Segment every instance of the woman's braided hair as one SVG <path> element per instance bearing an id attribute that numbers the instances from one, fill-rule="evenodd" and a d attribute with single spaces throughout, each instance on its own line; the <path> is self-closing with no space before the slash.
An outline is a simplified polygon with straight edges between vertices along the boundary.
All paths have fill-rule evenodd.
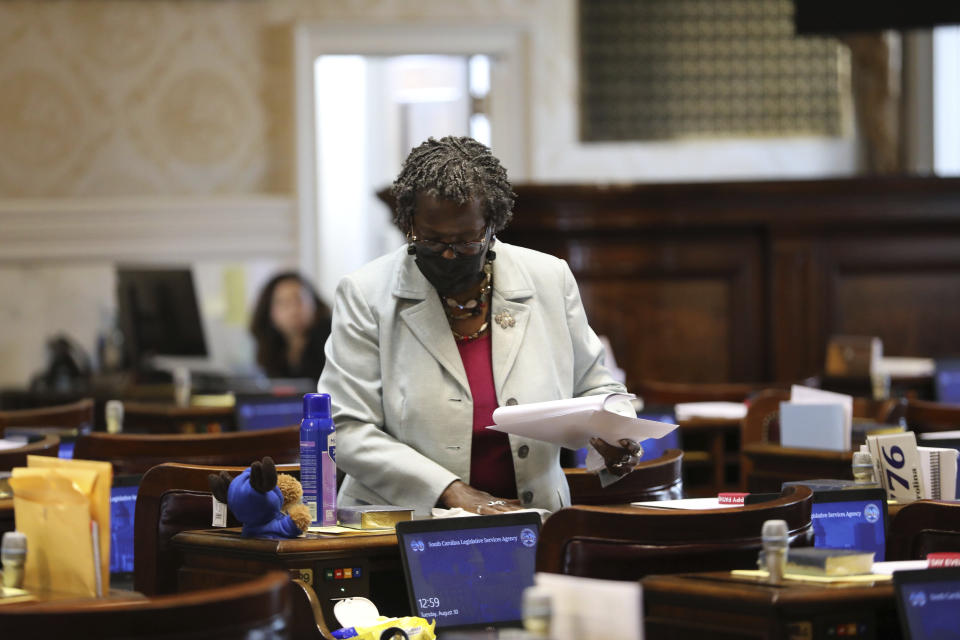
<path id="1" fill-rule="evenodd" d="M 438 140 L 431 137 L 410 152 L 393 186 L 393 193 L 396 201 L 394 222 L 404 234 L 411 233 L 417 193 L 425 193 L 439 199 L 454 201 L 462 205 L 477 197 L 484 203 L 484 217 L 495 233 L 500 231 L 510 222 L 515 197 L 505 170 L 489 148 L 469 137 L 446 136 Z"/>

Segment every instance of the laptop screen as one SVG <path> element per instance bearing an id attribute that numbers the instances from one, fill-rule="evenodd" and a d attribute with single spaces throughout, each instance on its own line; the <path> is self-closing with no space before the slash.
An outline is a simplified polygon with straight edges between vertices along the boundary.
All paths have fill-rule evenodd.
<path id="1" fill-rule="evenodd" d="M 886 497 L 882 488 L 873 489 L 853 489 L 815 492 L 811 515 L 816 547 L 852 549 L 875 552 L 874 561 L 884 561 L 885 553 L 886 513 Z"/>
<path id="2" fill-rule="evenodd" d="M 125 574 L 132 574 L 134 570 L 134 522 L 136 499 L 141 475 L 126 475 L 114 477 L 110 501 L 111 506 L 110 521 L 111 536 L 110 553 L 110 570 L 111 576 L 121 576 Z"/>
<path id="3" fill-rule="evenodd" d="M 396 528 L 412 609 L 415 614 L 428 620 L 435 620 L 438 629 L 502 626 L 519 626 L 521 621 L 521 600 L 523 590 L 534 582 L 537 543 L 539 539 L 540 517 L 538 513 L 528 512 L 489 516 L 481 516 L 399 522 Z"/>
<path id="4" fill-rule="evenodd" d="M 956 638 L 960 625 L 960 568 L 943 568 L 909 571 L 896 571 L 893 575 L 901 624 L 905 639 L 910 640 L 935 640 Z"/>

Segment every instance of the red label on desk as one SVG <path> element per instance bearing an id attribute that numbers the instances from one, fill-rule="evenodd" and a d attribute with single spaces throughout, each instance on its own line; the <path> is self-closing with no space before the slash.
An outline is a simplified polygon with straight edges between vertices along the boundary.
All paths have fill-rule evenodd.
<path id="1" fill-rule="evenodd" d="M 927 568 L 960 567 L 960 553 L 952 552 L 936 552 L 927 554 Z"/>
<path id="2" fill-rule="evenodd" d="M 732 492 L 723 492 L 718 494 L 718 504 L 730 504 L 743 505 L 745 498 L 750 493 Z"/>
<path id="3" fill-rule="evenodd" d="M 343 579 L 344 575 L 343 574 L 343 569 L 335 569 L 334 572 L 334 579 L 339 580 L 339 579 Z"/>

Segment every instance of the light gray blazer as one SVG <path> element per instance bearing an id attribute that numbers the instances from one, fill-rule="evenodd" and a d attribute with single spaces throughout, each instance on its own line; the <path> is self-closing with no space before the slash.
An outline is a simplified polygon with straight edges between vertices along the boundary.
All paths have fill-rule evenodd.
<path id="1" fill-rule="evenodd" d="M 331 395 L 336 433 L 336 464 L 347 474 L 339 492 L 339 505 L 390 504 L 414 507 L 417 514 L 428 514 L 446 487 L 454 480 L 470 481 L 473 404 L 466 374 L 437 292 L 423 276 L 403 246 L 342 279 L 336 291 L 331 334 L 325 346 L 326 362 L 317 390 Z M 542 253 L 498 242 L 495 249 L 491 318 L 505 311 L 516 321 L 512 328 L 491 322 L 493 376 L 499 405 L 525 403 L 626 391 L 603 367 L 603 346 L 589 326 L 573 275 L 564 261 Z M 509 439 L 513 457 L 518 494 L 525 506 L 555 510 L 570 503 L 569 490 L 559 462 L 559 446 L 511 435 Z"/>

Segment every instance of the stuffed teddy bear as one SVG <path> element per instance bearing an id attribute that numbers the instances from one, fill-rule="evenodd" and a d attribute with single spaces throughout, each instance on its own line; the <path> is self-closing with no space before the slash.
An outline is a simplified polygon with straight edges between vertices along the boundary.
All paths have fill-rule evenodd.
<path id="1" fill-rule="evenodd" d="M 311 519 L 308 507 L 302 503 L 302 487 L 296 479 L 287 474 L 277 474 L 274 462 L 269 456 L 254 462 L 238 476 L 232 479 L 226 471 L 209 475 L 209 484 L 214 497 L 225 503 L 243 525 L 242 537 L 279 538 L 294 538 L 300 536 L 310 525 Z"/>

